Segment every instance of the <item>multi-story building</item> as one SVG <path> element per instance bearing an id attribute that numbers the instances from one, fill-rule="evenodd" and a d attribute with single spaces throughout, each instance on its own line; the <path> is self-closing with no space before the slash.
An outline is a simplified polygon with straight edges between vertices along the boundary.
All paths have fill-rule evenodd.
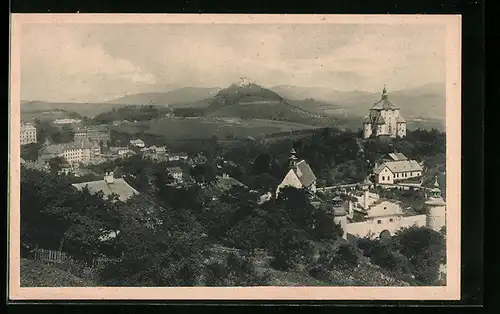
<path id="1" fill-rule="evenodd" d="M 31 143 L 36 143 L 37 141 L 36 127 L 32 124 L 26 123 L 27 124 L 22 124 L 20 130 L 20 145 L 23 145 Z"/>
<path id="2" fill-rule="evenodd" d="M 63 157 L 70 165 L 75 166 L 80 163 L 87 164 L 92 163 L 95 157 L 97 157 L 100 153 L 100 147 L 95 143 L 91 143 L 87 141 L 85 142 L 77 142 L 57 144 L 49 145 L 42 148 L 40 152 L 39 159 L 40 161 L 45 162 L 55 157 Z"/>
<path id="3" fill-rule="evenodd" d="M 372 136 L 377 136 L 402 137 L 406 136 L 406 122 L 400 114 L 399 107 L 397 106 L 388 99 L 386 88 L 384 86 L 381 99 L 373 105 L 369 112 L 369 116 L 365 117 L 363 124 L 363 134 L 364 138 L 368 138 Z"/>
<path id="4" fill-rule="evenodd" d="M 105 125 L 98 126 L 94 126 L 83 128 L 78 128 L 74 130 L 74 141 L 80 141 L 89 140 L 87 141 L 102 143 L 103 145 L 107 145 L 107 143 L 110 139 L 110 132 L 109 128 Z"/>

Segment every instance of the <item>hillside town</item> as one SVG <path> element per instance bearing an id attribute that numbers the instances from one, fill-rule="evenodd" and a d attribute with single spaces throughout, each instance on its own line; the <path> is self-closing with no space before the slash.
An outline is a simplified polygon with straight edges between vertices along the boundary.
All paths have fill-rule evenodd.
<path id="1" fill-rule="evenodd" d="M 199 218 L 203 231 L 194 236 L 197 241 L 208 236 L 217 248 L 226 253 L 241 250 L 229 240 L 238 231 L 232 229 L 247 219 L 258 221 L 264 218 L 231 218 L 228 225 L 217 226 L 218 220 L 239 213 L 247 206 L 254 206 L 256 211 L 270 212 L 282 207 L 292 215 L 313 220 L 309 234 L 316 234 L 321 226 L 322 235 L 313 241 L 317 245 L 325 239 L 336 253 L 339 245 L 350 252 L 367 243 L 377 246 L 380 241 L 407 236 L 404 232 L 428 232 L 419 230 L 430 230 L 438 235 L 444 233 L 446 222 L 446 203 L 442 194 L 443 171 L 428 164 L 430 159 L 420 153 L 410 152 L 411 158 L 394 146 L 403 144 L 413 147 L 417 144 L 400 113 L 400 108 L 389 100 L 385 86 L 381 98 L 373 104 L 358 133 L 321 127 L 312 136 L 307 133 L 294 142 L 279 142 L 281 153 L 265 144 L 261 154 L 255 158 L 250 155 L 257 140 L 245 138 L 236 145 L 247 145 L 240 157 L 233 157 L 237 148 L 230 146 L 223 152 L 209 152 L 219 144 L 217 138 L 208 150 L 191 144 L 188 152 L 140 133 L 125 136 L 112 130 L 126 121 L 114 121 L 104 124 L 82 119 L 58 118 L 43 124 L 39 121 L 24 121 L 20 129 L 21 168 L 64 185 L 64 189 L 74 188 L 80 193 L 97 196 L 117 208 L 127 206 L 141 215 L 137 218 L 150 228 L 166 228 L 169 222 L 160 217 L 169 205 L 179 212 L 189 208 L 188 202 L 196 202 L 194 191 L 207 198 L 199 204 Z M 126 235 L 123 227 L 116 226 L 96 229 L 99 241 L 94 249 L 87 248 L 85 259 L 92 254 L 90 265 L 113 261 L 118 264 L 124 255 L 109 254 L 100 248 L 107 241 L 117 241 Z M 25 250 L 40 260 L 58 261 L 75 257 L 74 248 L 66 250 L 63 241 L 59 248 L 46 246 L 39 243 L 26 244 Z M 342 171 L 330 162 L 309 160 L 321 153 L 314 146 L 329 145 L 336 162 L 347 167 L 355 164 L 356 174 L 344 174 L 336 180 L 331 171 Z M 398 270 L 396 275 L 382 271 L 380 278 L 389 278 L 386 285 L 405 285 L 414 280 L 426 281 L 417 271 Z M 282 263 L 281 270 L 291 269 L 293 263 L 304 266 L 305 261 L 281 261 L 286 257 L 275 251 L 271 264 Z M 444 261 L 436 262 L 439 269 L 431 283 L 443 280 L 446 269 Z M 373 259 L 368 265 L 379 265 L 377 269 L 397 266 L 385 266 L 388 261 L 378 261 L 365 251 L 363 258 Z M 266 243 L 242 250 L 256 252 L 266 251 Z M 346 263 L 359 253 L 345 253 L 347 257 L 340 257 L 339 265 Z M 333 252 L 320 250 L 310 256 L 330 256 Z M 226 207 L 230 210 L 219 218 L 215 213 Z M 259 234 L 265 231 L 254 225 L 252 233 Z M 398 252 L 385 259 L 402 258 Z M 289 236 L 282 235 L 277 238 L 278 244 Z M 142 196 L 145 203 L 132 204 Z M 259 167 L 264 167 L 255 175 L 249 175 Z M 37 124 L 44 128 L 42 137 Z M 428 136 L 428 131 L 415 130 Z M 46 133 L 48 128 L 57 136 Z M 214 215 L 214 221 L 204 222 Z M 317 274 L 312 276 L 327 281 Z M 419 201 L 418 207 L 410 202 Z M 256 205 L 243 205 L 247 201 Z M 276 249 L 269 246 L 268 253 Z M 329 270 L 332 277 L 336 270 Z M 63 142 L 54 138 L 65 138 Z M 416 269 L 422 265 L 410 266 Z"/>

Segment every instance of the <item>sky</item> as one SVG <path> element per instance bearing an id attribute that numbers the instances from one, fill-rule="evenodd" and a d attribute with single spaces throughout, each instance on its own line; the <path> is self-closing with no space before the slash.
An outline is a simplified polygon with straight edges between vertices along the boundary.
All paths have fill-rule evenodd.
<path id="1" fill-rule="evenodd" d="M 289 85 L 317 87 L 325 87 L 341 91 L 363 90 L 373 92 L 380 92 L 384 85 L 391 90 L 398 90 L 431 83 L 445 83 L 445 30 L 443 26 L 406 24 L 399 25 L 313 24 L 248 24 L 244 25 L 212 24 L 58 24 L 25 24 L 22 29 L 21 42 L 21 99 L 26 100 L 91 102 L 109 100 L 133 93 L 166 91 L 179 87 L 227 87 L 244 76 L 262 86 Z"/>

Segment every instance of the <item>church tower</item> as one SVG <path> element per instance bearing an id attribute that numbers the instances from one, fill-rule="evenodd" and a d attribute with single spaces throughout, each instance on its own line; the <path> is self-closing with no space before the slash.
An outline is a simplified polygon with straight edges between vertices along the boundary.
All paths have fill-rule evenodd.
<path id="1" fill-rule="evenodd" d="M 294 148 L 292 148 L 290 152 L 290 155 L 288 160 L 289 168 L 290 169 L 294 169 L 297 165 L 297 160 L 298 160 L 296 156 L 296 152 Z"/>
<path id="2" fill-rule="evenodd" d="M 445 227 L 446 219 L 446 204 L 441 195 L 441 191 L 436 177 L 435 184 L 434 182 L 434 187 L 431 191 L 431 194 L 429 198 L 425 203 L 427 211 L 427 227 L 431 229 L 439 232 L 444 225 Z"/>

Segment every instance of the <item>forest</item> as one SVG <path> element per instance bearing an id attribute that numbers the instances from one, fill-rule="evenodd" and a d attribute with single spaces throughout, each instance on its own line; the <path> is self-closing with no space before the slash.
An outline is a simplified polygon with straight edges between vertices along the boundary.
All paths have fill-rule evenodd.
<path id="1" fill-rule="evenodd" d="M 167 171 L 168 163 L 155 163 L 135 157 L 103 165 L 101 171 L 110 169 L 119 172 L 140 194 L 123 203 L 104 199 L 102 194 L 91 195 L 87 190 L 79 191 L 70 186 L 76 178 L 21 168 L 21 258 L 31 258 L 32 249 L 42 248 L 66 252 L 83 268 L 87 268 L 99 256 L 111 257 L 112 261 L 95 269 L 94 285 L 133 286 L 175 286 L 274 285 L 276 278 L 298 276 L 298 284 L 313 280 L 320 285 L 394 285 L 394 280 L 413 285 L 432 285 L 437 283 L 439 266 L 445 257 L 445 235 L 425 228 L 403 229 L 389 240 L 360 239 L 353 242 L 342 240 L 342 230 L 335 224 L 325 206 L 313 207 L 305 191 L 292 188 L 283 189 L 278 198 L 259 203 L 260 192 L 268 192 L 282 177 L 290 144 L 317 169 L 330 169 L 356 160 L 353 168 L 362 173 L 368 170 L 364 161 L 366 154 L 383 155 L 386 143 L 408 148 L 407 155 L 430 159 L 443 152 L 427 142 L 437 143 L 444 135 L 435 132 L 419 131 L 403 140 L 376 144 L 367 141 L 360 146 L 352 134 L 327 129 L 300 141 L 280 142 L 270 145 L 249 141 L 228 148 L 217 145 L 216 138 L 200 146 L 197 161 L 185 167 L 188 179 L 184 185 L 174 185 Z M 217 176 L 226 172 L 246 185 L 223 190 L 217 185 Z M 104 237 L 119 230 L 115 238 Z M 388 277 L 393 278 L 392 284 L 381 280 Z M 346 178 L 353 175 L 344 169 Z"/>

